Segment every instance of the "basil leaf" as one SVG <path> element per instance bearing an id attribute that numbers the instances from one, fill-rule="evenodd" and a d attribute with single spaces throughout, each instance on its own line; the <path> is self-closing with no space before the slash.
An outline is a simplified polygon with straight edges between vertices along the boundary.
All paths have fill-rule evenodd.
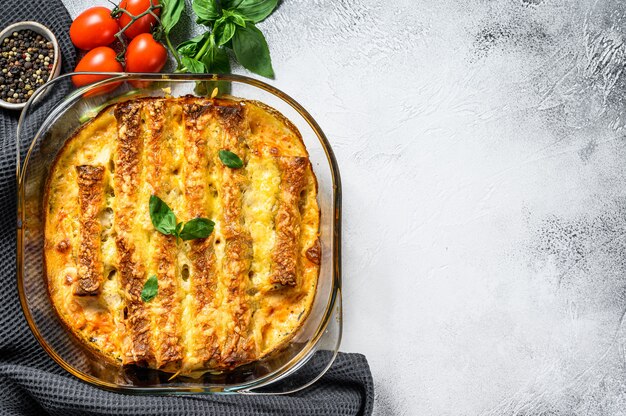
<path id="1" fill-rule="evenodd" d="M 225 23 L 227 19 L 225 16 L 222 16 L 213 23 L 212 32 L 216 32 L 220 27 L 221 26 Z"/>
<path id="2" fill-rule="evenodd" d="M 223 7 L 231 9 L 231 7 L 246 19 L 251 21 L 257 23 L 263 20 L 272 13 L 272 11 L 277 7 L 278 0 L 242 0 L 237 2 L 229 2 L 230 8 L 225 5 Z"/>
<path id="3" fill-rule="evenodd" d="M 219 39 L 218 45 L 221 46 L 225 44 L 232 38 L 235 33 L 236 27 L 234 23 L 230 22 L 226 22 L 221 32 Z"/>
<path id="4" fill-rule="evenodd" d="M 203 56 L 199 58 L 206 68 L 206 72 L 211 73 L 217 73 L 217 74 L 230 72 L 230 63 L 228 55 L 225 49 L 216 45 L 213 36 L 210 40 L 210 44 L 206 52 Z"/>
<path id="5" fill-rule="evenodd" d="M 216 0 L 193 0 L 192 7 L 195 13 L 198 17 L 196 22 L 200 24 L 207 25 L 211 23 L 217 19 L 221 16 L 220 10 Z"/>
<path id="6" fill-rule="evenodd" d="M 160 18 L 163 29 L 166 34 L 169 34 L 170 30 L 177 24 L 181 16 L 185 9 L 185 0 L 160 0 L 162 5 L 161 14 Z"/>
<path id="7" fill-rule="evenodd" d="M 243 161 L 239 157 L 239 156 L 234 153 L 227 150 L 220 150 L 218 153 L 220 159 L 224 165 L 230 168 L 237 169 L 243 167 Z"/>
<path id="8" fill-rule="evenodd" d="M 143 288 L 141 292 L 141 299 L 145 302 L 149 302 L 157 296 L 158 292 L 158 281 L 156 275 L 151 275 L 145 283 Z"/>
<path id="9" fill-rule="evenodd" d="M 212 39 L 211 43 L 205 54 L 201 59 L 206 68 L 206 73 L 225 74 L 230 73 L 230 62 L 228 54 L 224 47 L 217 46 Z M 220 95 L 225 94 L 229 94 L 231 90 L 231 82 L 225 81 L 201 81 L 196 84 L 195 93 L 201 96 L 210 96 L 215 88 L 217 88 Z"/>
<path id="10" fill-rule="evenodd" d="M 203 238 L 207 238 L 212 232 L 214 228 L 215 223 L 209 219 L 203 218 L 195 218 L 185 223 L 184 226 L 179 234 L 180 238 L 185 241 L 194 239 Z"/>
<path id="11" fill-rule="evenodd" d="M 238 5 L 242 3 L 243 0 L 221 0 L 220 3 L 222 8 L 225 9 L 233 9 L 237 7 L 238 7 Z"/>
<path id="12" fill-rule="evenodd" d="M 249 24 L 245 27 L 239 27 L 236 31 L 232 39 L 232 44 L 235 55 L 239 63 L 247 69 L 255 73 L 268 78 L 273 78 L 274 76 L 271 60 L 267 43 L 263 35 L 260 31 L 254 24 Z"/>
<path id="13" fill-rule="evenodd" d="M 181 55 L 190 57 L 194 57 L 197 52 L 198 52 L 200 48 L 200 44 L 204 42 L 204 40 L 211 34 L 207 33 L 200 35 L 181 43 L 177 47 L 177 52 Z"/>
<path id="14" fill-rule="evenodd" d="M 224 19 L 228 21 L 232 22 L 238 25 L 238 26 L 245 27 L 246 23 L 245 19 L 242 15 L 235 11 L 224 10 L 223 13 Z"/>
<path id="15" fill-rule="evenodd" d="M 149 211 L 152 223 L 157 230 L 162 233 L 168 235 L 172 235 L 175 233 L 176 225 L 176 219 L 175 215 L 168 205 L 158 197 L 155 195 L 151 195 L 149 202 Z"/>
<path id="16" fill-rule="evenodd" d="M 205 55 L 205 59 L 202 61 L 207 68 L 207 72 L 212 73 L 221 74 L 225 74 L 230 73 L 231 68 L 230 65 L 230 61 L 227 53 L 225 49 L 217 46 L 215 46 Z"/>
<path id="17" fill-rule="evenodd" d="M 186 68 L 187 68 L 187 72 L 192 73 L 205 73 L 206 69 L 205 65 L 201 62 L 195 59 L 183 55 L 182 57 L 181 55 L 181 61 Z"/>

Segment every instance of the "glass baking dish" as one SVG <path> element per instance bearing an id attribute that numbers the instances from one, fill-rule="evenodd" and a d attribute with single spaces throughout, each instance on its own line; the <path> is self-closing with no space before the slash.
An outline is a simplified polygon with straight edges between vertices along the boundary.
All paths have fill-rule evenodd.
<path id="1" fill-rule="evenodd" d="M 318 124 L 302 106 L 283 92 L 263 82 L 243 76 L 230 75 L 96 73 L 111 75 L 108 79 L 77 89 L 71 83 L 71 73 L 53 79 L 36 91 L 23 110 L 17 129 L 18 220 L 17 225 L 17 284 L 23 312 L 35 337 L 47 353 L 63 368 L 81 380 L 102 388 L 127 393 L 212 393 L 283 394 L 298 391 L 312 384 L 327 371 L 337 354 L 342 331 L 340 238 L 341 202 L 340 178 L 336 161 L 328 141 Z M 309 317 L 286 348 L 266 358 L 221 374 L 206 374 L 198 379 L 178 377 L 170 379 L 171 375 L 154 370 L 121 366 L 107 362 L 84 347 L 66 330 L 58 318 L 48 295 L 43 266 L 43 239 L 42 206 L 46 176 L 55 156 L 71 133 L 105 104 L 133 97 L 195 94 L 193 90 L 211 93 L 229 91 L 232 96 L 261 101 L 282 113 L 299 129 L 308 150 L 319 188 L 318 198 L 321 211 L 321 243 L 323 252 L 318 287 Z M 120 86 L 108 94 L 95 94 L 114 82 Z M 144 87 L 135 90 L 127 80 Z"/>

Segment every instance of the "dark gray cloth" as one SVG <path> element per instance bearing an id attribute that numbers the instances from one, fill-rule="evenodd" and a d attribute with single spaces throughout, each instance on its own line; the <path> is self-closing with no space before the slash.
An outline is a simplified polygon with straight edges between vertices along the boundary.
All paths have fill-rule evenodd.
<path id="1" fill-rule="evenodd" d="M 202 396 L 132 396 L 105 391 L 84 383 L 67 374 L 49 358 L 30 333 L 19 304 L 16 282 L 16 249 L 15 226 L 16 217 L 15 130 L 19 113 L 0 110 L 0 138 L 2 145 L 0 157 L 0 392 L 0 415 L 213 415 L 217 414 L 232 415 L 344 415 L 371 414 L 373 403 L 373 384 L 368 364 L 364 356 L 357 354 L 340 354 L 335 363 L 322 379 L 313 386 L 299 393 L 287 396 Z M 76 53 L 67 34 L 71 20 L 60 0 L 3 0 L 3 12 L 0 16 L 0 28 L 19 20 L 35 20 L 49 27 L 59 39 L 63 59 L 63 72 L 71 71 L 75 63 Z"/>

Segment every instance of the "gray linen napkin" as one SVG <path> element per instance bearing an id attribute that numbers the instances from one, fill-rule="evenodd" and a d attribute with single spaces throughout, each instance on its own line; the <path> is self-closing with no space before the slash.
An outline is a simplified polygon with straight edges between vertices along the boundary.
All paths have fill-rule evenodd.
<path id="1" fill-rule="evenodd" d="M 0 254 L 0 415 L 215 415 L 370 415 L 373 407 L 373 383 L 368 363 L 363 355 L 341 353 L 332 367 L 319 382 L 302 392 L 287 396 L 132 396 L 104 391 L 86 384 L 67 374 L 49 358 L 31 334 L 20 308 L 16 284 L 16 249 L 15 226 L 16 217 L 15 130 L 19 113 L 0 110 Z M 70 72 L 75 64 L 76 52 L 68 37 L 68 31 L 71 20 L 60 0 L 2 0 L 3 11 L 0 17 L 0 30 L 15 21 L 34 20 L 42 23 L 51 29 L 58 38 L 63 58 L 62 72 Z"/>

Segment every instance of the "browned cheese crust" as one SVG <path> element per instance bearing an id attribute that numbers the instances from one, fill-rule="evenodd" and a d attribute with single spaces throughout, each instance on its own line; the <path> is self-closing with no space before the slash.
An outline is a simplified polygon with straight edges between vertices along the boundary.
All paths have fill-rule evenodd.
<path id="1" fill-rule="evenodd" d="M 301 157 L 294 158 L 282 157 L 277 157 L 277 162 L 282 174 L 281 181 L 284 185 L 280 189 L 278 210 L 275 221 L 275 226 L 277 235 L 276 248 L 273 258 L 273 268 L 271 278 L 272 283 L 277 283 L 283 285 L 295 286 L 298 272 L 297 268 L 298 258 L 297 254 L 300 229 L 300 214 L 299 199 L 306 183 L 305 173 L 308 166 L 308 159 Z"/>
<path id="2" fill-rule="evenodd" d="M 296 128 L 276 111 L 260 103 L 237 99 L 208 99 L 187 96 L 179 98 L 152 98 L 132 100 L 110 106 L 69 138 L 50 171 L 45 197 L 45 264 L 50 296 L 60 317 L 74 335 L 105 358 L 126 365 L 138 365 L 191 376 L 206 371 L 225 371 L 262 358 L 285 347 L 305 321 L 314 298 L 322 255 L 319 239 L 319 213 L 316 181 L 304 144 Z M 180 223 L 201 217 L 216 222 L 210 237 L 186 241 L 158 232 L 151 223 L 148 200 L 154 194 L 169 205 Z M 240 170 L 225 166 L 219 158 L 219 150 L 229 150 L 241 158 L 245 165 Z M 148 302 L 141 299 L 142 289 L 151 275 L 158 280 L 158 295 Z"/>
<path id="3" fill-rule="evenodd" d="M 103 270 L 101 258 L 100 245 L 101 224 L 98 218 L 103 198 L 103 191 L 104 167 L 100 166 L 81 165 L 76 166 L 80 213 L 80 241 L 78 257 L 78 281 L 74 292 L 79 296 L 99 294 Z"/>
<path id="4" fill-rule="evenodd" d="M 142 167 L 143 141 L 140 136 L 141 118 L 141 107 L 139 103 L 129 101 L 116 107 L 114 113 L 117 123 L 117 144 L 113 158 L 115 167 L 114 184 L 116 198 L 114 207 L 116 234 L 116 246 L 118 251 L 120 280 L 123 298 L 125 302 L 124 315 L 126 329 L 122 347 L 123 362 L 144 365 L 154 365 L 154 353 L 150 347 L 150 320 L 146 303 L 142 301 L 141 296 L 145 278 L 144 262 L 141 247 L 137 247 L 133 237 L 139 199 L 139 188 Z"/>

